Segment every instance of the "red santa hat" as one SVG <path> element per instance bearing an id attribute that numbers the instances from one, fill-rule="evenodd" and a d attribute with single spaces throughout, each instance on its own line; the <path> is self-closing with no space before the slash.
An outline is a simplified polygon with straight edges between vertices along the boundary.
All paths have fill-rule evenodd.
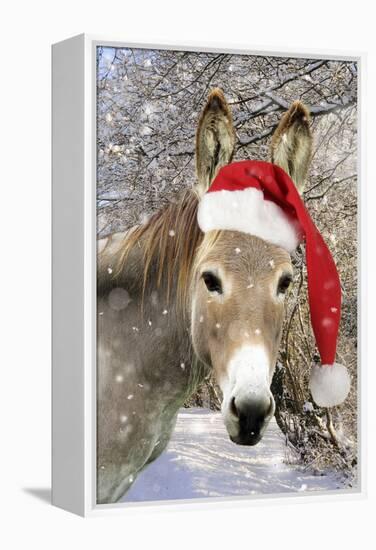
<path id="1" fill-rule="evenodd" d="M 285 249 L 291 254 L 300 242 L 305 241 L 308 282 L 308 291 L 311 321 L 322 365 L 312 367 L 309 386 L 314 401 L 320 406 L 330 407 L 343 403 L 350 389 L 350 378 L 346 367 L 335 362 L 337 339 L 341 310 L 341 288 L 337 270 L 330 252 L 320 233 L 314 224 L 293 182 L 283 169 L 268 162 L 256 161 L 243 161 L 232 163 L 222 168 L 201 200 L 198 211 L 198 224 L 203 232 L 214 230 L 232 230 L 251 234 Z"/>

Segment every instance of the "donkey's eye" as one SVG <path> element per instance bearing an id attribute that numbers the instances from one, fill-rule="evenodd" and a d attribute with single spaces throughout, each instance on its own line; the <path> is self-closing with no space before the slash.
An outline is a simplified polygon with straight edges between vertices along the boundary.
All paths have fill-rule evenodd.
<path id="1" fill-rule="evenodd" d="M 202 277 L 207 288 L 209 292 L 216 292 L 221 295 L 223 291 L 221 282 L 219 278 L 211 272 L 207 271 L 202 274 Z"/>
<path id="2" fill-rule="evenodd" d="M 292 281 L 292 279 L 291 275 L 287 274 L 283 275 L 282 275 L 278 283 L 277 294 L 285 294 L 287 291 Z"/>

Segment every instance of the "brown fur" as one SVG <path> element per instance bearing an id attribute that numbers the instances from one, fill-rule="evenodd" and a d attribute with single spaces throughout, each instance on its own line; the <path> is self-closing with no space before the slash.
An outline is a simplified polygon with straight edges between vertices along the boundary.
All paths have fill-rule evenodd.
<path id="1" fill-rule="evenodd" d="M 207 234 L 197 255 L 194 277 L 195 297 L 196 307 L 194 313 L 196 319 L 203 318 L 203 323 L 193 323 L 194 330 L 193 335 L 196 350 L 201 360 L 214 366 L 217 380 L 222 380 L 226 375 L 226 367 L 235 349 L 241 345 L 262 343 L 268 352 L 273 371 L 280 341 L 285 302 L 277 297 L 277 289 L 278 281 L 282 273 L 291 273 L 292 269 L 290 258 L 287 252 L 256 237 L 233 231 L 221 231 L 213 235 Z M 200 278 L 202 272 L 208 270 L 219 273 L 226 286 L 223 296 L 217 295 L 209 296 L 204 283 Z"/>

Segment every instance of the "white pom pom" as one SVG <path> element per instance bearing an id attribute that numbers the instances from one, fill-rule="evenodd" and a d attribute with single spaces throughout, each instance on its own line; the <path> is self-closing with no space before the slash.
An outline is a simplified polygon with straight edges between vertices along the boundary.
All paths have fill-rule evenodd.
<path id="1" fill-rule="evenodd" d="M 343 402 L 346 398 L 350 389 L 351 381 L 346 367 L 335 362 L 333 365 L 314 366 L 311 371 L 309 386 L 312 396 L 318 406 L 327 407 L 332 407 L 338 405 Z"/>

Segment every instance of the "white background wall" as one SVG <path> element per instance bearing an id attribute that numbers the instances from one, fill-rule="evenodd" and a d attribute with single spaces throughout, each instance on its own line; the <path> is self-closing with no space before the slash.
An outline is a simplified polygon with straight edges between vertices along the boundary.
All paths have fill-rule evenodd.
<path id="1" fill-rule="evenodd" d="M 83 520 L 53 508 L 30 491 L 49 487 L 50 471 L 50 111 L 50 44 L 78 33 L 87 32 L 141 42 L 188 41 L 212 41 L 262 47 L 308 49 L 330 49 L 368 51 L 367 102 L 363 107 L 368 132 L 365 145 L 368 152 L 368 241 L 375 233 L 375 136 L 376 60 L 374 19 L 371 2 L 350 3 L 316 0 L 308 4 L 293 0 L 260 2 L 234 0 L 226 3 L 189 0 L 185 3 L 170 0 L 134 1 L 24 1 L 2 4 L 1 25 L 0 179 L 1 267 L 0 320 L 1 326 L 0 368 L 1 468 L 1 516 L 0 543 L 3 548 L 108 548 L 116 547 L 137 548 L 235 548 L 239 547 L 286 548 L 370 548 L 374 542 L 375 494 L 375 444 L 376 428 L 372 388 L 376 388 L 376 370 L 369 350 L 368 390 L 369 394 L 367 446 L 369 450 L 369 495 L 367 499 L 355 502 L 290 504 L 231 507 L 208 511 L 144 512 L 126 518 L 122 516 Z M 370 243 L 367 267 L 369 283 L 367 296 L 370 345 L 375 335 L 371 312 L 375 299 L 372 245 Z"/>

